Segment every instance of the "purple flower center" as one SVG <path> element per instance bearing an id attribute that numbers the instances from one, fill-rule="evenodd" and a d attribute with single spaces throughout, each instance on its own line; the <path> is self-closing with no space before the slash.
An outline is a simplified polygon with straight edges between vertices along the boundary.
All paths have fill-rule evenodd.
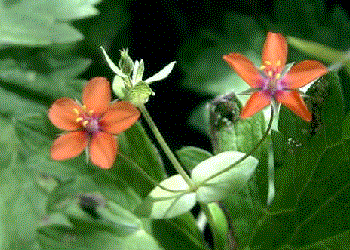
<path id="1" fill-rule="evenodd" d="M 271 67 L 269 63 L 267 62 L 269 66 L 268 70 L 265 68 L 268 66 L 262 66 L 260 67 L 260 71 L 262 78 L 262 85 L 261 89 L 267 92 L 270 96 L 274 96 L 278 91 L 282 91 L 285 87 L 284 88 L 283 79 L 284 75 L 285 74 L 281 75 L 281 70 L 275 67 Z"/>
<path id="2" fill-rule="evenodd" d="M 73 111 L 79 116 L 76 118 L 76 122 L 81 123 L 82 126 L 84 131 L 89 132 L 87 133 L 92 134 L 96 132 L 101 131 L 100 121 L 100 117 L 96 115 L 92 114 L 95 112 L 92 110 L 87 110 L 86 106 L 84 105 L 82 108 L 84 112 L 83 113 L 79 113 L 79 111 L 75 109 Z"/>

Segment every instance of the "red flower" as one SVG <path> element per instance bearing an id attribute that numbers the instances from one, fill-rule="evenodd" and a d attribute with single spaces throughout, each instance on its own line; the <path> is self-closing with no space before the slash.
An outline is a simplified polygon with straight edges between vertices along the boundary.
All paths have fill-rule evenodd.
<path id="1" fill-rule="evenodd" d="M 85 148 L 89 148 L 89 153 L 92 163 L 102 168 L 109 168 L 113 165 L 117 152 L 117 142 L 114 135 L 120 133 L 133 125 L 138 120 L 140 113 L 137 108 L 130 103 L 123 101 L 118 101 L 111 104 L 111 93 L 109 81 L 102 77 L 97 77 L 90 80 L 83 91 L 83 105 L 82 106 L 72 99 L 64 97 L 56 100 L 49 110 L 48 116 L 51 121 L 57 128 L 68 131 L 55 140 L 51 148 L 51 157 L 55 160 L 63 160 L 80 155 Z"/>
<path id="2" fill-rule="evenodd" d="M 288 69 L 284 70 L 287 58 L 287 44 L 285 39 L 281 34 L 269 32 L 263 48 L 262 57 L 262 66 L 257 69 L 251 61 L 243 55 L 236 53 L 232 53 L 223 57 L 244 81 L 250 85 L 249 93 L 254 92 L 241 112 L 241 118 L 245 118 L 250 117 L 261 110 L 265 107 L 271 104 L 271 101 L 283 104 L 306 121 L 311 121 L 311 114 L 308 110 L 302 98 L 299 93 L 298 88 L 302 87 L 315 80 L 328 72 L 327 68 L 321 63 L 317 61 L 307 60 L 303 61 Z"/>

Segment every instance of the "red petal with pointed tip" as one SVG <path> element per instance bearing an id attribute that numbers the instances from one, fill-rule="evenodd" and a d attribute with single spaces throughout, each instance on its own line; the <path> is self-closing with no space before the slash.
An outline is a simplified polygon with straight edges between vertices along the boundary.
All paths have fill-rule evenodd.
<path id="1" fill-rule="evenodd" d="M 322 76 L 328 72 L 328 70 L 326 66 L 325 66 L 321 63 L 317 61 L 310 60 L 306 60 L 299 63 L 292 67 L 285 77 L 283 78 L 283 82 L 284 86 L 288 88 L 295 89 L 302 87 Z"/>
<path id="2" fill-rule="evenodd" d="M 89 110 L 93 110 L 95 114 L 102 114 L 107 111 L 108 108 L 111 101 L 111 94 L 110 85 L 109 81 L 105 78 L 101 77 L 95 77 L 90 80 L 87 84 L 83 92 L 83 103 Z"/>
<path id="3" fill-rule="evenodd" d="M 115 160 L 117 152 L 117 144 L 116 140 L 113 135 L 105 132 L 98 132 L 93 135 L 91 140 L 90 147 L 90 156 L 92 163 L 96 165 L 101 168 L 105 168 L 106 169 L 111 168 Z"/>
<path id="4" fill-rule="evenodd" d="M 236 53 L 231 53 L 231 54 L 223 56 L 223 58 L 236 72 L 249 86 L 253 88 L 257 88 L 261 87 L 262 83 L 262 80 L 259 72 L 256 68 L 254 64 L 246 57 L 240 54 Z"/>
<path id="5" fill-rule="evenodd" d="M 297 115 L 306 121 L 311 121 L 312 117 L 312 115 L 308 110 L 305 104 L 305 103 L 300 95 L 297 91 L 279 91 L 275 96 L 277 102 L 281 103 L 287 107 Z"/>
<path id="6" fill-rule="evenodd" d="M 72 110 L 77 109 L 81 114 L 82 110 L 81 107 L 72 99 L 64 97 L 59 99 L 55 101 L 51 107 L 48 112 L 48 116 L 51 122 L 58 128 L 63 130 L 72 131 L 76 130 L 82 126 L 75 120 L 79 116 Z"/>
<path id="7" fill-rule="evenodd" d="M 88 138 L 85 132 L 81 131 L 77 132 L 70 132 L 61 136 L 55 140 L 51 148 L 51 156 L 53 160 L 63 160 L 75 157 L 81 154 L 84 149 L 87 145 L 88 141 Z"/>
<path id="8" fill-rule="evenodd" d="M 249 99 L 248 100 L 246 104 L 243 108 L 240 115 L 242 119 L 244 119 L 252 116 L 258 112 L 260 111 L 271 103 L 271 98 L 268 94 L 263 91 L 260 91 L 253 93 Z"/>
<path id="9" fill-rule="evenodd" d="M 119 101 L 112 104 L 110 108 L 104 115 L 100 121 L 101 126 L 104 131 L 109 132 L 113 134 L 118 134 L 130 127 L 139 119 L 140 113 L 138 109 L 130 103 L 125 101 Z"/>
<path id="10" fill-rule="evenodd" d="M 287 59 L 287 53 L 288 51 L 286 39 L 284 38 L 282 34 L 269 32 L 266 39 L 263 49 L 262 56 L 263 64 L 267 61 L 271 63 L 273 67 L 274 66 L 281 70 L 283 69 L 286 63 Z M 276 66 L 278 61 L 280 61 L 280 66 Z"/>

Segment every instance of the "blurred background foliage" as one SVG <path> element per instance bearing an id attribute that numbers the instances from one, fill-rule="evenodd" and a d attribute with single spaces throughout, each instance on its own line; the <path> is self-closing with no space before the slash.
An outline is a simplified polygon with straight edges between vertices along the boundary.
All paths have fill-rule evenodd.
<path id="1" fill-rule="evenodd" d="M 231 52 L 243 53 L 259 66 L 262 47 L 267 31 L 280 32 L 287 36 L 325 45 L 327 53 L 348 51 L 350 47 L 350 23 L 348 14 L 341 2 L 317 0 L 291 0 L 259 1 L 255 0 L 182 2 L 172 1 L 61 0 L 0 0 L 0 178 L 1 210 L 0 249 L 50 249 L 62 239 L 60 247 L 69 249 L 73 246 L 96 248 L 102 242 L 109 249 L 160 249 L 156 240 L 161 240 L 164 248 L 174 247 L 170 231 L 162 232 L 162 228 L 169 227 L 185 237 L 174 249 L 181 249 L 193 241 L 187 232 L 193 232 L 198 243 L 201 239 L 200 233 L 189 226 L 194 224 L 193 216 L 189 214 L 167 221 L 158 221 L 152 228 L 148 219 L 138 219 L 127 211 L 133 211 L 153 186 L 136 173 L 125 158 L 118 157 L 117 162 L 120 168 L 113 169 L 113 175 L 106 175 L 104 171 L 85 163 L 83 156 L 68 162 L 53 162 L 49 160 L 48 148 L 59 131 L 52 126 L 46 118 L 47 110 L 54 100 L 64 96 L 80 99 L 84 82 L 95 76 L 104 76 L 113 79 L 113 72 L 109 69 L 99 48 L 103 46 L 113 61 L 118 62 L 121 48 L 129 48 L 129 53 L 134 60 L 145 59 L 146 78 L 157 72 L 167 63 L 177 60 L 176 68 L 165 81 L 152 85 L 155 95 L 148 104 L 149 111 L 173 150 L 189 145 L 212 151 L 208 133 L 208 113 L 205 108 L 207 102 L 217 96 L 232 91 L 239 92 L 249 87 L 228 66 L 221 57 Z M 274 205 L 272 212 L 259 219 L 263 213 L 261 204 L 248 195 L 256 191 L 252 182 L 242 193 L 250 205 L 235 196 L 224 202 L 233 206 L 228 206 L 238 237 L 242 239 L 241 245 L 251 243 L 252 249 L 268 249 L 271 245 L 291 250 L 290 245 L 303 249 L 326 249 L 349 236 L 349 222 L 338 219 L 336 211 L 326 219 L 330 222 L 335 221 L 337 230 L 330 234 L 331 225 L 322 232 L 317 231 L 317 219 L 332 209 L 344 209 L 341 215 L 348 211 L 348 204 L 342 202 L 348 193 L 348 177 L 337 178 L 335 182 L 340 188 L 332 189 L 337 195 L 320 209 L 315 217 L 307 217 L 313 213 L 312 201 L 323 195 L 325 201 L 332 184 L 326 184 L 318 190 L 318 175 L 331 182 L 334 177 L 330 155 L 336 153 L 336 161 L 344 163 L 339 170 L 345 177 L 349 168 L 345 162 L 349 147 L 338 145 L 340 138 L 349 139 L 348 116 L 344 123 L 341 118 L 349 109 L 350 88 L 348 71 L 341 69 L 338 74 L 327 76 L 321 84 L 309 90 L 332 102 L 318 113 L 323 120 L 325 129 L 314 137 L 318 127 L 317 123 L 309 127 L 291 117 L 287 110 L 282 110 L 281 119 L 286 123 L 279 128 L 283 135 L 273 134 L 271 140 L 281 142 L 280 152 L 289 152 L 287 159 L 277 154 L 276 161 L 280 171 L 275 175 L 282 180 L 276 188 L 282 194 Z M 131 157 L 158 181 L 164 178 L 163 162 L 157 158 L 157 152 L 139 124 L 120 137 L 121 151 Z M 311 179 L 310 173 L 300 172 L 300 182 L 310 177 L 306 189 L 293 190 L 287 187 L 291 182 L 285 164 L 292 162 L 295 168 L 304 160 L 311 164 L 322 154 Z M 289 46 L 289 62 L 317 58 L 327 65 L 334 63 L 316 52 L 308 53 L 295 46 Z M 269 236 L 281 224 L 280 238 L 259 245 L 259 238 Z M 86 226 L 95 228 L 94 237 L 86 239 L 83 233 Z M 299 143 L 310 146 L 309 152 L 300 159 Z M 330 93 L 326 98 L 322 93 L 323 83 L 330 86 Z M 289 204 L 284 194 L 301 196 Z M 255 215 L 249 218 L 234 213 L 236 209 L 245 210 L 241 213 Z M 250 237 L 251 227 L 258 220 L 259 226 Z M 282 246 L 278 240 L 284 237 L 290 240 Z M 84 197 L 76 197 L 77 189 L 85 193 Z M 151 157 L 153 162 L 151 167 L 144 163 Z M 92 220 L 95 210 L 98 210 L 98 220 Z M 297 228 L 291 237 L 288 228 Z M 199 243 L 194 249 L 207 249 Z M 314 220 L 315 224 L 307 224 L 304 220 Z M 292 146 L 287 138 L 295 138 Z M 294 206 L 297 210 L 292 213 L 289 209 Z M 80 204 L 87 199 L 87 207 Z M 309 133 L 300 134 L 305 128 Z M 243 104 L 246 99 L 239 97 Z M 144 138 L 137 142 L 136 137 Z"/>

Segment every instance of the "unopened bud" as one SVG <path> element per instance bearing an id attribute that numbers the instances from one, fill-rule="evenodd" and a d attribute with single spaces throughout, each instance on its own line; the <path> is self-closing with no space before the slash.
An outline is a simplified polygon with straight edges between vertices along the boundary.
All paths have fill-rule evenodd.
<path id="1" fill-rule="evenodd" d="M 129 76 L 130 76 L 133 70 L 134 66 L 134 64 L 131 58 L 128 54 L 128 50 L 126 49 L 124 49 L 120 51 L 121 53 L 121 57 L 119 61 L 119 67 L 122 71 L 125 74 Z"/>

